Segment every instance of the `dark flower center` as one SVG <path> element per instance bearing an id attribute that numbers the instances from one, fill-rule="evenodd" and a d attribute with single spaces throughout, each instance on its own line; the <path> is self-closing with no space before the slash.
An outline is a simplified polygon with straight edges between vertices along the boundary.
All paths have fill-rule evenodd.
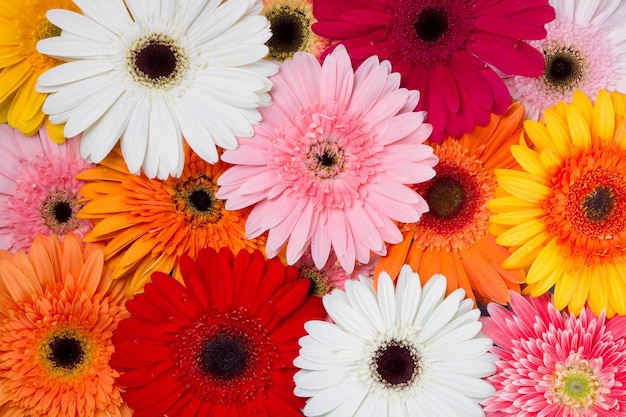
<path id="1" fill-rule="evenodd" d="M 269 49 L 269 56 L 277 60 L 283 60 L 292 56 L 296 52 L 302 49 L 306 41 L 308 21 L 304 15 L 297 10 L 294 10 L 286 6 L 282 6 L 269 12 L 266 16 L 270 23 L 272 37 L 265 43 Z"/>
<path id="2" fill-rule="evenodd" d="M 164 78 L 169 78 L 175 73 L 177 65 L 177 56 L 176 51 L 169 45 L 155 41 L 151 41 L 139 50 L 134 52 L 134 60 L 137 70 L 153 81 Z"/>
<path id="3" fill-rule="evenodd" d="M 603 185 L 602 186 L 598 186 L 592 190 L 584 200 L 582 204 L 582 209 L 586 218 L 594 222 L 599 222 L 604 220 L 613 214 L 616 208 L 616 195 L 612 187 Z"/>
<path id="4" fill-rule="evenodd" d="M 403 342 L 393 341 L 381 346 L 375 354 L 373 361 L 374 368 L 380 382 L 388 386 L 399 387 L 409 386 L 414 380 L 419 372 L 419 364 L 417 352 L 412 347 Z"/>
<path id="5" fill-rule="evenodd" d="M 70 203 L 66 201 L 59 201 L 53 206 L 52 210 L 55 220 L 60 224 L 68 222 L 72 217 L 73 212 L 72 207 Z"/>
<path id="6" fill-rule="evenodd" d="M 547 84 L 560 89 L 576 86 L 582 78 L 583 74 L 582 58 L 578 52 L 570 48 L 562 48 L 555 51 L 545 53 L 545 61 L 544 80 Z"/>
<path id="7" fill-rule="evenodd" d="M 465 200 L 465 193 L 461 184 L 453 178 L 443 177 L 434 179 L 434 183 L 428 189 L 425 197 L 429 206 L 431 215 L 437 218 L 449 218 L 458 214 L 463 207 Z"/>
<path id="8" fill-rule="evenodd" d="M 414 25 L 415 32 L 418 38 L 425 42 L 437 42 L 448 30 L 448 18 L 445 9 L 426 8 L 420 12 Z"/>
<path id="9" fill-rule="evenodd" d="M 221 380 L 228 380 L 236 377 L 240 375 L 245 371 L 248 360 L 248 351 L 245 341 L 242 337 L 225 334 L 218 334 L 215 338 L 205 341 L 200 357 L 200 368 L 204 373 Z"/>
<path id="10" fill-rule="evenodd" d="M 202 212 L 207 212 L 212 206 L 213 200 L 211 194 L 204 189 L 196 189 L 190 193 L 188 198 L 189 202 L 195 210 Z"/>
<path id="11" fill-rule="evenodd" d="M 55 368 L 60 368 L 66 370 L 72 370 L 83 362 L 85 352 L 80 341 L 74 337 L 66 335 L 54 337 L 49 344 L 49 349 L 48 360 L 52 363 Z"/>

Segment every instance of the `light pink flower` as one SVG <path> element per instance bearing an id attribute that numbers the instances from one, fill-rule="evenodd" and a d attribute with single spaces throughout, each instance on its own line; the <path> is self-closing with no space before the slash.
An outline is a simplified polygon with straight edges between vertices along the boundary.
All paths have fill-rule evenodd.
<path id="1" fill-rule="evenodd" d="M 589 308 L 583 309 L 578 318 L 572 314 L 559 312 L 554 306 L 550 294 L 537 298 L 525 298 L 511 291 L 511 310 L 494 303 L 487 306 L 491 317 L 483 319 L 483 333 L 494 341 L 492 352 L 499 356 L 496 373 L 488 379 L 496 389 L 496 394 L 482 403 L 487 416 L 546 417 L 615 417 L 624 414 L 626 407 L 626 317 L 616 316 L 609 320 L 602 314 L 597 318 Z"/>
<path id="2" fill-rule="evenodd" d="M 312 55 L 299 53 L 283 64 L 278 75 L 272 77 L 272 106 L 260 109 L 264 121 L 255 127 L 254 135 L 251 139 L 241 138 L 237 149 L 225 151 L 222 160 L 236 165 L 220 176 L 218 198 L 227 199 L 226 208 L 232 210 L 254 205 L 246 225 L 248 237 L 256 237 L 269 230 L 266 251 L 269 258 L 276 255 L 285 243 L 288 264 L 294 264 L 309 246 L 316 266 L 320 268 L 325 264 L 332 248 L 343 268 L 350 273 L 356 261 L 367 263 L 371 252 L 385 254 L 385 242 L 398 243 L 403 237 L 392 220 L 415 223 L 428 208 L 424 199 L 406 185 L 426 181 L 434 176 L 433 167 L 437 161 L 430 147 L 422 144 L 432 132 L 432 126 L 424 122 L 425 112 L 412 112 L 419 100 L 419 92 L 399 88 L 400 76 L 396 73 L 391 74 L 391 65 L 373 55 L 354 72 L 346 49 L 341 46 L 325 58 L 323 65 Z"/>
<path id="3" fill-rule="evenodd" d="M 36 234 L 64 236 L 67 232 L 73 232 L 81 237 L 93 227 L 91 221 L 77 218 L 76 214 L 81 207 L 79 191 L 84 182 L 74 179 L 75 175 L 91 166 L 79 156 L 79 137 L 67 139 L 63 144 L 54 144 L 43 127 L 35 136 L 27 137 L 15 129 L 3 124 L 0 128 L 0 153 L 2 160 L 0 167 L 0 250 L 27 250 Z"/>

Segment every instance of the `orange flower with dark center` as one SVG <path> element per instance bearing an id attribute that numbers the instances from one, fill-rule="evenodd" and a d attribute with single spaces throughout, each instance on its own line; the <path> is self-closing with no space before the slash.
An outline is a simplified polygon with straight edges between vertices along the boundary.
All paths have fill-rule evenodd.
<path id="1" fill-rule="evenodd" d="M 415 186 L 416 191 L 427 200 L 430 211 L 424 214 L 418 223 L 401 224 L 404 240 L 399 244 L 389 246 L 387 256 L 382 257 L 376 268 L 375 277 L 382 271 L 386 271 L 395 279 L 403 264 L 408 263 L 424 280 L 436 273 L 445 275 L 448 282 L 447 293 L 462 287 L 470 297 L 483 303 L 491 301 L 506 304 L 509 300 L 508 290 L 520 291 L 519 285 L 525 278 L 521 269 L 510 271 L 502 267 L 503 262 L 510 254 L 507 249 L 497 244 L 487 232 L 491 213 L 486 204 L 495 197 L 496 183 L 494 168 L 514 168 L 518 167 L 508 148 L 519 141 L 524 111 L 518 103 L 514 103 L 503 116 L 492 116 L 490 123 L 456 140 L 449 138 L 441 144 L 433 144 L 434 153 L 441 161 L 435 166 L 436 176 L 429 181 Z"/>
<path id="2" fill-rule="evenodd" d="M 173 273 L 176 278 L 181 279 L 178 260 L 183 253 L 194 257 L 202 247 L 220 248 L 225 246 L 237 251 L 244 249 L 250 252 L 264 245 L 263 238 L 247 240 L 245 236 L 245 223 L 249 210 L 225 210 L 223 200 L 216 198 L 218 189 L 217 180 L 228 165 L 224 163 L 208 164 L 187 148 L 186 164 L 179 179 L 171 177 L 163 181 L 135 175 L 129 173 L 119 152 L 114 150 L 99 166 L 82 172 L 77 177 L 89 182 L 80 190 L 87 202 L 77 216 L 92 219 L 98 223 L 84 240 L 105 242 L 105 258 L 111 261 L 114 279 L 120 278 L 128 279 L 127 291 L 134 294 L 140 292 L 153 271 Z"/>
<path id="3" fill-rule="evenodd" d="M 55 236 L 35 238 L 28 255 L 21 253 L 0 252 L 0 393 L 0 416 L 56 417 L 129 417 L 133 412 L 122 402 L 121 393 L 115 382 L 119 374 L 108 365 L 113 350 L 112 333 L 120 321 L 128 315 L 124 306 L 125 300 L 122 282 L 113 282 L 105 265 L 102 248 L 92 244 L 84 247 L 79 238 L 72 234 L 66 236 L 62 242 Z"/>

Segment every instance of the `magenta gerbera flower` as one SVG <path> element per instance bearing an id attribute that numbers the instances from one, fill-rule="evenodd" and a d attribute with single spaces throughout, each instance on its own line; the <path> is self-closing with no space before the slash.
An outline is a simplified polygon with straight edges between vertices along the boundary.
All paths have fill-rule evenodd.
<path id="1" fill-rule="evenodd" d="M 482 403 L 487 417 L 511 416 L 524 417 L 612 417 L 623 415 L 626 408 L 626 317 L 616 316 L 607 320 L 603 313 L 597 318 L 589 308 L 583 309 L 578 317 L 572 314 L 559 312 L 554 306 L 549 294 L 538 298 L 525 298 L 511 291 L 511 310 L 493 303 L 487 307 L 491 317 L 483 319 L 483 331 L 497 345 L 491 351 L 499 356 L 497 372 L 489 378 L 497 393 Z"/>
<path id="2" fill-rule="evenodd" d="M 70 138 L 62 144 L 55 144 L 48 135 L 44 127 L 32 137 L 26 137 L 17 130 L 3 124 L 0 129 L 0 249 L 15 251 L 28 249 L 36 234 L 63 236 L 71 231 L 81 237 L 92 228 L 92 221 L 85 219 L 79 219 L 76 215 L 84 203 L 80 199 L 79 190 L 84 183 L 74 178 L 78 173 L 93 166 L 80 158 L 78 137 Z"/>
<path id="3" fill-rule="evenodd" d="M 251 139 L 241 138 L 238 149 L 224 152 L 222 160 L 236 165 L 224 173 L 218 181 L 218 198 L 227 199 L 226 208 L 232 210 L 254 205 L 246 225 L 247 237 L 256 237 L 269 230 L 266 251 L 268 257 L 274 257 L 287 241 L 286 257 L 289 264 L 294 264 L 309 246 L 316 266 L 320 268 L 325 264 L 332 248 L 343 268 L 351 272 L 356 261 L 367 263 L 371 252 L 385 254 L 385 242 L 398 243 L 403 237 L 392 220 L 415 223 L 428 208 L 424 199 L 407 185 L 426 181 L 434 176 L 433 167 L 437 161 L 430 146 L 422 144 L 432 131 L 431 125 L 424 122 L 425 112 L 412 112 L 419 100 L 419 92 L 400 88 L 400 75 L 391 73 L 391 64 L 374 56 L 366 60 L 354 73 L 346 49 L 341 47 L 326 57 L 322 66 L 312 54 L 297 53 L 292 61 L 284 62 L 278 75 L 273 77 L 272 106 L 260 109 L 264 122 L 256 126 L 254 135 Z"/>
<path id="4" fill-rule="evenodd" d="M 321 36 L 338 40 L 347 48 L 354 63 L 358 64 L 371 55 L 391 61 L 394 70 L 402 74 L 402 86 L 421 91 L 423 97 L 417 109 L 427 109 L 434 130 L 431 140 L 439 142 L 450 136 L 456 137 L 473 130 L 476 124 L 485 125 L 489 122 L 490 113 L 503 114 L 510 104 L 509 91 L 492 66 L 506 74 L 533 77 L 542 75 L 545 61 L 542 54 L 524 41 L 542 39 L 547 35 L 543 26 L 554 18 L 554 11 L 547 0 L 514 1 L 470 0 L 315 0 L 313 10 L 318 22 L 313 25 L 313 30 Z"/>

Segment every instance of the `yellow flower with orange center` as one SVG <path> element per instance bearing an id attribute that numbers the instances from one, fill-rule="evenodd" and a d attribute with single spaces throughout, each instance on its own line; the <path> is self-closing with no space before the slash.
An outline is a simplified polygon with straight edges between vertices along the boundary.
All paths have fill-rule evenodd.
<path id="1" fill-rule="evenodd" d="M 123 284 L 111 280 L 110 273 L 104 264 L 102 247 L 89 244 L 85 248 L 77 235 L 69 234 L 62 241 L 55 236 L 36 236 L 29 253 L 0 251 L 0 416 L 56 417 L 127 417 L 133 413 L 122 400 L 120 390 L 115 383 L 118 373 L 108 365 L 114 348 L 111 339 L 113 331 L 121 320 L 127 316 Z"/>
<path id="2" fill-rule="evenodd" d="M 531 149 L 523 142 L 510 149 L 524 171 L 504 170 L 495 171 L 499 186 L 499 197 L 487 205 L 498 214 L 493 216 L 491 230 L 500 244 L 511 247 L 515 252 L 504 262 L 507 268 L 528 268 L 525 292 L 537 297 L 554 287 L 554 303 L 559 310 L 568 307 L 570 312 L 578 315 L 587 301 L 594 314 L 599 315 L 604 308 L 608 317 L 626 314 L 626 95 L 601 91 L 593 105 L 583 92 L 577 91 L 571 104 L 559 103 L 544 113 L 545 122 L 525 121 L 524 126 L 525 133 L 535 146 Z"/>
<path id="3" fill-rule="evenodd" d="M 423 281 L 439 272 L 447 277 L 447 294 L 458 288 L 463 288 L 468 296 L 483 303 L 493 301 L 506 305 L 509 300 L 509 289 L 520 292 L 519 284 L 524 280 L 523 270 L 508 271 L 502 267 L 503 262 L 510 254 L 507 249 L 497 244 L 494 238 L 487 233 L 491 213 L 485 204 L 495 196 L 496 184 L 494 168 L 518 168 L 508 149 L 519 140 L 524 112 L 522 105 L 514 102 L 503 116 L 493 116 L 486 127 L 477 127 L 472 133 L 466 134 L 457 140 L 450 138 L 440 144 L 431 144 L 439 162 L 435 167 L 436 175 L 432 180 L 415 186 L 416 191 L 428 201 L 430 211 L 424 214 L 419 222 L 400 225 L 404 238 L 402 242 L 388 247 L 388 254 L 379 261 L 375 271 L 375 278 L 383 271 L 387 271 L 395 279 L 404 263 L 408 264 L 419 274 Z"/>
<path id="4" fill-rule="evenodd" d="M 35 84 L 41 74 L 60 63 L 60 61 L 37 52 L 36 45 L 39 40 L 60 34 L 60 29 L 50 23 L 46 17 L 46 11 L 58 8 L 79 11 L 71 0 L 4 0 L 0 9 L 0 123 L 7 123 L 26 135 L 34 135 L 46 119 L 46 127 L 51 138 L 58 142 L 64 141 L 62 126 L 50 124 L 42 111 L 42 107 L 46 94 L 35 92 Z"/>
<path id="5" fill-rule="evenodd" d="M 183 172 L 179 178 L 171 177 L 163 181 L 148 178 L 144 175 L 134 175 L 129 172 L 119 150 L 115 150 L 96 167 L 82 172 L 76 178 L 89 182 L 80 190 L 87 202 L 78 214 L 78 218 L 89 218 L 96 222 L 94 229 L 84 239 L 90 242 L 105 242 L 105 259 L 110 260 L 114 279 L 128 279 L 127 292 L 132 294 L 139 293 L 154 271 L 172 273 L 177 279 L 181 279 L 178 261 L 183 253 L 195 258 L 201 248 L 210 247 L 218 250 L 222 247 L 228 247 L 235 253 L 245 248 L 250 252 L 264 247 L 265 238 L 245 239 L 245 222 L 250 210 L 225 210 L 224 201 L 215 197 L 218 189 L 217 180 L 229 165 L 220 161 L 209 165 L 187 147 Z"/>

